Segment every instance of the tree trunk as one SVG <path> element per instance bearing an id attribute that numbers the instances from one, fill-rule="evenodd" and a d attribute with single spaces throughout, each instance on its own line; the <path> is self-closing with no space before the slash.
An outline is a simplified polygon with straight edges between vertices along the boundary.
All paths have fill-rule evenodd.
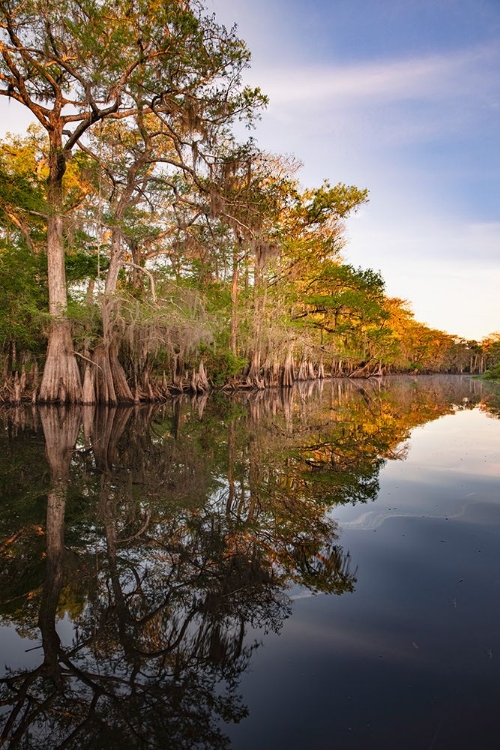
<path id="1" fill-rule="evenodd" d="M 247 385 L 261 389 L 265 389 L 265 384 L 261 374 L 261 356 L 260 349 L 256 348 L 252 353 L 250 367 L 247 375 L 246 382 Z"/>
<path id="2" fill-rule="evenodd" d="M 210 389 L 210 384 L 208 380 L 204 366 L 203 361 L 200 361 L 199 367 L 197 372 L 193 369 L 191 381 L 191 389 L 193 392 L 202 394 L 208 392 Z"/>
<path id="3" fill-rule="evenodd" d="M 93 374 L 94 388 L 94 402 L 88 401 L 86 403 L 97 403 L 109 405 L 116 405 L 117 401 L 116 392 L 114 387 L 112 370 L 109 359 L 109 346 L 104 342 L 97 345 L 94 351 L 92 359 L 94 366 Z"/>
<path id="4" fill-rule="evenodd" d="M 237 327 L 238 323 L 237 316 L 238 291 L 239 271 L 239 261 L 236 249 L 233 252 L 232 281 L 231 284 L 231 308 L 230 331 L 230 338 L 229 343 L 231 352 L 235 357 L 237 354 Z"/>
<path id="5" fill-rule="evenodd" d="M 87 365 L 85 373 L 83 393 L 83 402 L 87 404 L 99 403 L 109 405 L 115 405 L 119 403 L 132 403 L 134 399 L 126 378 L 123 368 L 118 359 L 118 345 L 116 341 L 116 335 L 113 330 L 109 300 L 106 296 L 101 301 L 101 310 L 103 329 L 103 341 L 96 346 L 92 358 L 92 365 Z"/>
<path id="6" fill-rule="evenodd" d="M 121 237 L 121 230 L 115 227 L 112 231 L 111 242 L 111 251 L 109 268 L 106 276 L 105 289 L 106 295 L 111 295 L 116 292 L 118 276 L 122 266 L 123 256 Z"/>
<path id="7" fill-rule="evenodd" d="M 283 370 L 281 378 L 281 385 L 284 387 L 291 387 L 295 379 L 294 365 L 293 360 L 293 346 L 288 349 L 283 367 Z"/>
<path id="8" fill-rule="evenodd" d="M 45 402 L 81 402 L 82 391 L 80 375 L 74 352 L 69 321 L 66 316 L 67 302 L 67 292 L 64 257 L 62 207 L 63 203 L 62 181 L 66 166 L 66 161 L 62 149 L 61 133 L 54 130 L 50 136 L 49 173 L 47 193 L 50 213 L 47 223 L 47 252 L 49 311 L 51 318 L 46 361 L 38 400 Z"/>
<path id="9" fill-rule="evenodd" d="M 76 403 L 81 401 L 82 395 L 82 389 L 80 376 L 73 348 L 69 321 L 63 317 L 54 317 L 51 322 L 46 361 L 41 385 L 38 400 L 42 402 L 67 402 Z"/>
<path id="10" fill-rule="evenodd" d="M 308 361 L 303 359 L 300 364 L 297 376 L 297 380 L 299 381 L 303 381 L 308 379 L 309 373 Z"/>

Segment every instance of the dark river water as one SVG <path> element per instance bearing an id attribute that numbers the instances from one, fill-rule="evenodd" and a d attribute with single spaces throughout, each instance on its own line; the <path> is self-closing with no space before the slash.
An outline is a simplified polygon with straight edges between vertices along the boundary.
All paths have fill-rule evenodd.
<path id="1" fill-rule="evenodd" d="M 0 727 L 4 748 L 133 748 L 233 750 L 340 750 L 382 748 L 389 750 L 500 749 L 500 386 L 464 377 L 426 376 L 303 384 L 288 390 L 194 399 L 183 397 L 158 407 L 121 409 L 20 409 L 0 412 Z"/>

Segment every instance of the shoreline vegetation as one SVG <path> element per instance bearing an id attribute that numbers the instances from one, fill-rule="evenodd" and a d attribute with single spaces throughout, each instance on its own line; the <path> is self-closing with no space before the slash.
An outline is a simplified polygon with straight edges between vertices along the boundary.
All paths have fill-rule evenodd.
<path id="1" fill-rule="evenodd" d="M 201 362 L 198 370 L 188 371 L 169 383 L 164 377 L 148 379 L 148 393 L 136 391 L 133 398 L 110 399 L 106 401 L 88 400 L 71 401 L 62 399 L 52 402 L 47 402 L 39 399 L 39 378 L 36 365 L 29 375 L 25 369 L 20 375 L 16 372 L 9 380 L 5 379 L 0 389 L 0 404 L 14 406 L 28 403 L 43 405 L 49 403 L 59 404 L 70 403 L 83 406 L 105 405 L 109 406 L 147 404 L 159 404 L 182 395 L 193 396 L 206 396 L 212 393 L 228 393 L 262 391 L 270 389 L 290 389 L 295 385 L 342 380 L 372 380 L 394 375 L 428 376 L 437 374 L 468 375 L 470 371 L 448 370 L 384 370 L 371 371 L 367 369 L 363 373 L 358 371 L 339 373 L 334 373 L 335 362 L 330 373 L 320 366 L 316 368 L 311 361 L 302 361 L 298 367 L 291 365 L 290 372 L 293 377 L 288 377 L 285 385 L 285 369 L 282 367 L 269 373 L 263 371 L 258 385 L 247 381 L 244 375 L 231 377 L 222 385 L 218 385 L 209 380 Z M 500 381 L 500 374 L 495 371 L 488 370 L 474 377 L 492 381 Z"/>
<path id="2" fill-rule="evenodd" d="M 196 1 L 167 0 L 154 10 L 127 1 L 29 1 L 15 7 L 0 1 L 0 94 L 25 106 L 37 121 L 22 135 L 10 135 L 0 142 L 0 403 L 64 403 L 109 405 L 161 401 L 181 392 L 200 394 L 219 389 L 262 389 L 333 377 L 363 378 L 400 373 L 498 373 L 500 354 L 499 332 L 478 343 L 453 336 L 416 321 L 406 300 L 388 297 L 380 272 L 351 266 L 344 257 L 346 220 L 369 200 L 367 189 L 324 181 L 319 187 L 303 188 L 298 176 L 301 165 L 294 157 L 272 154 L 258 147 L 252 137 L 238 142 L 234 127 L 242 122 L 251 130 L 268 100 L 260 89 L 244 86 L 243 77 L 251 52 L 233 29 L 227 30 Z"/>

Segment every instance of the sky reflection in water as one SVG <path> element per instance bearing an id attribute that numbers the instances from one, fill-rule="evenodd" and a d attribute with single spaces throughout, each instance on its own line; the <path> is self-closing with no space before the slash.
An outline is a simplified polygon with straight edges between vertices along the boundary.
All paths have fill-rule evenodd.
<path id="1" fill-rule="evenodd" d="M 241 681 L 252 716 L 260 716 L 260 726 L 250 735 L 243 725 L 232 731 L 236 747 L 339 748 L 423 748 L 495 750 L 500 742 L 500 422 L 478 407 L 444 416 L 412 431 L 405 461 L 389 461 L 380 473 L 380 491 L 374 505 L 346 505 L 330 511 L 340 524 L 342 542 L 358 569 L 355 593 L 341 597 L 312 597 L 303 591 L 295 594 L 293 615 L 278 638 L 273 636 L 252 662 L 252 672 Z"/>

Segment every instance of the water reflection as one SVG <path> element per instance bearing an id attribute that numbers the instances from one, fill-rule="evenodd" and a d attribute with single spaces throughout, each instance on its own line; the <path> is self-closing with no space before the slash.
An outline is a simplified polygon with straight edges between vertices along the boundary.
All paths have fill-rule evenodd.
<path id="1" fill-rule="evenodd" d="M 253 629 L 278 632 L 291 610 L 290 589 L 297 586 L 313 593 L 343 594 L 354 590 L 357 570 L 338 542 L 338 529 L 330 510 L 340 504 L 372 501 L 377 497 L 379 469 L 387 459 L 403 459 L 410 429 L 442 415 L 479 404 L 493 415 L 497 408 L 493 390 L 476 381 L 456 377 L 357 383 L 344 382 L 303 384 L 292 390 L 190 400 L 182 397 L 160 408 L 94 409 L 45 408 L 4 413 L 0 470 L 3 498 L 0 591 L 2 624 L 11 624 L 40 658 L 10 665 L 0 687 L 4 718 L 2 736 L 8 747 L 96 747 L 221 748 L 230 746 L 219 724 L 241 721 L 247 712 L 237 684 L 259 642 L 246 636 Z"/>

